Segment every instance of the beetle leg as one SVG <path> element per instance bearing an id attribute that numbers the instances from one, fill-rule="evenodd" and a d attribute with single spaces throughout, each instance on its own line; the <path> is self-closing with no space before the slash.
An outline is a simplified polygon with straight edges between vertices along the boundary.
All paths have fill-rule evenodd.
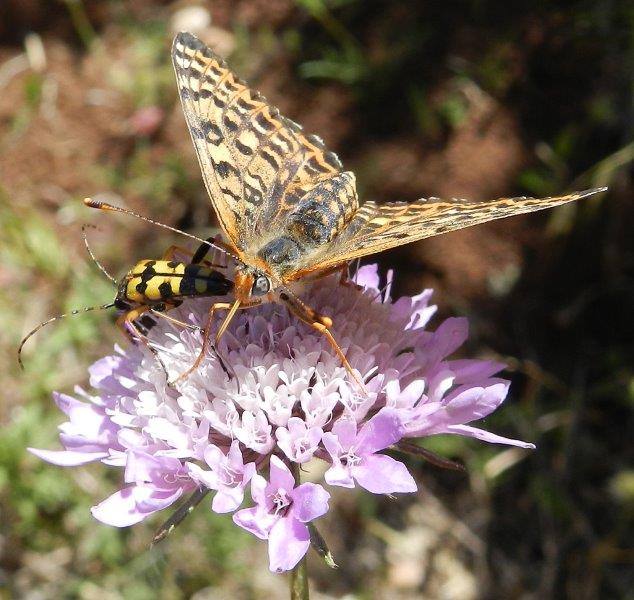
<path id="1" fill-rule="evenodd" d="M 229 312 L 221 324 L 215 339 L 215 345 L 212 346 L 221 363 L 223 370 L 228 371 L 221 354 L 217 347 L 219 341 L 238 309 L 246 309 L 260 304 L 262 302 L 259 300 L 241 304 L 239 300 L 232 303 L 219 302 L 213 304 L 209 310 L 204 329 L 203 342 L 198 357 L 190 368 L 175 379 L 171 384 L 174 384 L 188 377 L 201 363 L 210 345 L 211 332 L 213 321 L 213 315 L 216 310 L 228 310 Z"/>
<path id="2" fill-rule="evenodd" d="M 117 319 L 116 324 L 119 329 L 124 332 L 127 337 L 133 341 L 139 341 L 151 352 L 165 374 L 169 386 L 169 377 L 165 366 L 158 352 L 150 343 L 149 339 L 139 330 L 134 321 L 140 317 L 145 313 L 150 311 L 152 307 L 145 305 L 141 305 L 124 313 Z"/>
<path id="3" fill-rule="evenodd" d="M 169 315 L 164 311 L 158 311 L 150 307 L 150 311 L 153 316 L 159 317 L 167 321 L 190 330 L 199 331 L 203 329 L 196 325 L 186 323 L 173 317 Z M 171 309 L 174 306 L 170 306 Z"/>
<path id="4" fill-rule="evenodd" d="M 224 303 L 214 303 L 209 310 L 204 329 L 202 346 L 197 358 L 189 369 L 182 373 L 174 380 L 170 383 L 173 385 L 187 378 L 192 372 L 198 368 L 204 357 L 208 346 L 211 333 L 211 328 L 213 321 L 213 315 L 216 310 L 226 310 L 230 309 L 232 305 L 229 303 Z"/>
<path id="5" fill-rule="evenodd" d="M 214 247 L 207 243 L 202 243 L 195 253 L 188 250 L 177 245 L 173 245 L 168 248 L 163 255 L 162 260 L 174 260 L 177 255 L 184 255 L 190 257 L 191 264 L 203 264 L 208 267 L 213 268 L 226 268 L 226 265 L 212 262 L 212 261 L 205 260 L 205 257 L 212 248 Z M 214 238 L 208 238 L 208 241 L 215 244 Z"/>

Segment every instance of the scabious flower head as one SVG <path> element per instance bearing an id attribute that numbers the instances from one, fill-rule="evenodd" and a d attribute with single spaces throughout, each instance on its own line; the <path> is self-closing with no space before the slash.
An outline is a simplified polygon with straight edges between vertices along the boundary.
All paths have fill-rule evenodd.
<path id="1" fill-rule="evenodd" d="M 365 266 L 356 274 L 357 287 L 340 285 L 338 277 L 326 277 L 305 285 L 302 294 L 312 308 L 334 319 L 333 334 L 367 387 L 365 394 L 345 370 L 323 336 L 296 320 L 283 305 L 274 303 L 238 312 L 216 350 L 210 350 L 198 369 L 175 387 L 168 386 L 163 368 L 142 345 L 116 348 L 115 353 L 95 363 L 90 369 L 91 393 L 77 387 L 76 397 L 56 393 L 55 400 L 69 420 L 60 427 L 63 451 L 30 450 L 42 459 L 66 467 L 97 461 L 124 469 L 123 487 L 91 510 L 99 521 L 116 526 L 131 525 L 174 503 L 182 495 L 201 487 L 215 491 L 211 507 L 217 513 L 234 512 L 234 523 L 269 542 L 270 569 L 277 571 L 291 570 L 310 546 L 307 523 L 327 513 L 329 495 L 321 484 L 296 482 L 293 476 L 306 461 L 321 460 L 329 464 L 323 479 L 328 486 L 361 487 L 375 494 L 414 493 L 417 485 L 404 464 L 384 453 L 403 440 L 447 432 L 530 449 L 533 445 L 490 433 L 469 424 L 493 412 L 506 397 L 509 382 L 494 376 L 504 365 L 486 360 L 453 360 L 448 357 L 467 339 L 467 320 L 460 318 L 447 319 L 433 331 L 426 328 L 437 307 L 429 304 L 431 290 L 392 302 L 389 288 L 380 292 L 376 266 Z M 201 333 L 160 319 L 149 335 L 172 379 L 192 366 L 201 346 Z M 201 327 L 213 299 L 196 299 L 169 313 L 174 317 Z M 249 486 L 254 507 L 240 509 Z"/>

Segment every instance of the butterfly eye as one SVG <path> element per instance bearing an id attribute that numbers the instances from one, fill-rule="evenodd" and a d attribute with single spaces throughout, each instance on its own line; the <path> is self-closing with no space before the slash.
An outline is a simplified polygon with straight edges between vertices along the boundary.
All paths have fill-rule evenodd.
<path id="1" fill-rule="evenodd" d="M 252 287 L 251 294 L 254 296 L 261 296 L 266 294 L 270 291 L 271 287 L 271 283 L 269 279 L 265 275 L 261 275 L 256 278 Z"/>

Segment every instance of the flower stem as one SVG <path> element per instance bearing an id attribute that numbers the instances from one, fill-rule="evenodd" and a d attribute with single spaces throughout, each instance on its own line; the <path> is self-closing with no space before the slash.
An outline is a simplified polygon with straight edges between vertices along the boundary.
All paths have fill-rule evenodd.
<path id="1" fill-rule="evenodd" d="M 306 560 L 305 555 L 298 564 L 292 569 L 290 577 L 290 594 L 291 600 L 309 600 L 309 593 Z"/>
<path id="2" fill-rule="evenodd" d="M 292 570 L 290 576 L 290 594 L 291 600 L 309 600 L 309 592 L 306 559 L 305 554 L 300 561 Z M 300 471 L 298 463 L 290 463 L 290 469 L 296 482 L 296 486 L 300 484 Z"/>

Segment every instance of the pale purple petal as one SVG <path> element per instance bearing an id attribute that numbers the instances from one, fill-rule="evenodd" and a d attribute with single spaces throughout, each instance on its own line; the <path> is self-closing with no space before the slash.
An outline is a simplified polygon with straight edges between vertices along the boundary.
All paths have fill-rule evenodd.
<path id="1" fill-rule="evenodd" d="M 175 487 L 171 490 L 157 490 L 150 486 L 136 486 L 137 494 L 137 508 L 141 511 L 150 514 L 164 509 L 171 505 L 182 495 L 184 491 L 189 491 L 193 488 L 190 484 L 182 487 Z"/>
<path id="2" fill-rule="evenodd" d="M 351 420 L 343 418 L 339 418 L 336 422 L 331 431 L 336 437 L 339 443 L 344 448 L 349 448 L 355 443 L 357 435 L 357 426 L 355 422 Z"/>
<path id="3" fill-rule="evenodd" d="M 359 484 L 370 492 L 378 494 L 409 493 L 417 491 L 417 486 L 413 478 L 404 464 L 390 457 L 382 455 L 367 456 L 358 466 L 352 468 L 352 472 L 355 479 Z"/>
<path id="4" fill-rule="evenodd" d="M 266 495 L 267 481 L 260 474 L 254 474 L 251 480 L 251 496 L 253 500 L 257 504 L 262 507 L 266 507 Z"/>
<path id="5" fill-rule="evenodd" d="M 456 382 L 460 384 L 467 383 L 473 383 L 480 384 L 485 379 L 493 375 L 506 368 L 504 364 L 496 361 L 488 360 L 463 359 L 461 360 L 453 360 L 449 361 L 449 367 L 455 376 Z"/>
<path id="6" fill-rule="evenodd" d="M 257 508 L 251 508 L 243 509 L 233 514 L 233 521 L 239 526 L 261 539 L 268 539 L 270 530 L 275 522 L 277 521 L 277 517 L 265 513 Z"/>
<path id="7" fill-rule="evenodd" d="M 364 288 L 374 291 L 378 291 L 379 289 L 380 280 L 378 272 L 378 265 L 376 264 L 362 265 L 356 272 L 354 278 L 354 282 Z"/>
<path id="8" fill-rule="evenodd" d="M 125 469 L 124 480 L 129 483 L 134 482 L 138 483 L 145 482 L 152 482 L 154 486 L 163 489 L 170 489 L 178 485 L 175 481 L 175 475 L 185 471 L 180 460 L 172 457 L 152 455 L 146 452 L 138 450 L 128 452 L 128 457 Z"/>
<path id="9" fill-rule="evenodd" d="M 295 485 L 295 481 L 288 467 L 276 456 L 272 456 L 270 462 L 270 481 L 269 486 L 275 489 L 281 488 L 289 491 L 293 489 Z"/>
<path id="10" fill-rule="evenodd" d="M 490 443 L 512 445 L 527 449 L 533 449 L 537 448 L 534 444 L 514 439 L 501 436 L 467 425 L 449 425 L 446 429 L 446 433 L 450 433 L 462 435 L 475 438 Z"/>
<path id="11" fill-rule="evenodd" d="M 401 420 L 398 411 L 388 408 L 384 408 L 367 422 L 362 428 L 358 434 L 356 444 L 359 456 L 364 456 L 384 449 L 392 445 L 401 439 L 403 435 L 402 432 Z"/>
<path id="12" fill-rule="evenodd" d="M 296 565 L 307 552 L 310 545 L 309 531 L 306 525 L 295 519 L 288 518 L 286 519 L 281 519 L 272 527 L 269 537 L 269 567 L 272 572 L 282 572 L 290 570 Z"/>
<path id="13" fill-rule="evenodd" d="M 244 487 L 238 486 L 239 487 L 230 488 L 226 487 L 216 493 L 212 501 L 212 510 L 217 513 L 226 513 L 235 511 L 242 503 L 244 499 Z"/>
<path id="14" fill-rule="evenodd" d="M 386 403 L 388 407 L 395 408 L 412 408 L 421 398 L 426 388 L 427 382 L 423 379 L 417 379 L 410 383 L 402 390 L 398 380 L 389 381 L 385 387 L 386 395 Z"/>
<path id="15" fill-rule="evenodd" d="M 108 456 L 108 452 L 92 452 L 64 451 L 54 451 L 32 448 L 26 448 L 32 454 L 47 462 L 60 466 L 77 466 L 86 464 L 97 461 Z"/>
<path id="16" fill-rule="evenodd" d="M 464 318 L 448 318 L 437 328 L 432 337 L 417 348 L 417 354 L 422 363 L 428 366 L 432 366 L 452 353 L 462 345 L 468 336 L 468 321 Z"/>
<path id="17" fill-rule="evenodd" d="M 343 450 L 339 440 L 338 436 L 333 433 L 325 433 L 322 437 L 322 442 L 326 450 L 331 456 L 335 461 L 339 461 L 339 457 Z"/>
<path id="18" fill-rule="evenodd" d="M 356 487 L 352 475 L 350 467 L 344 467 L 339 461 L 328 469 L 324 475 L 325 482 L 331 485 L 350 488 Z"/>
<path id="19" fill-rule="evenodd" d="M 310 483 L 304 483 L 297 487 L 292 493 L 293 502 L 292 509 L 294 517 L 305 523 L 318 518 L 325 514 L 329 510 L 328 502 L 330 495 L 321 485 Z"/>
<path id="20" fill-rule="evenodd" d="M 137 523 L 145 519 L 148 515 L 139 511 L 134 493 L 134 486 L 130 486 L 115 493 L 91 509 L 92 515 L 98 520 L 106 524 L 118 527 L 126 527 Z"/>
<path id="21" fill-rule="evenodd" d="M 244 470 L 244 462 L 241 450 L 238 441 L 234 440 L 231 445 L 229 450 L 227 454 L 227 461 L 231 468 L 240 471 Z M 205 454 L 205 458 L 207 459 L 207 454 Z"/>
<path id="22" fill-rule="evenodd" d="M 91 509 L 91 512 L 96 519 L 106 524 L 117 527 L 125 527 L 138 523 L 154 512 L 161 510 L 173 504 L 182 494 L 182 488 L 170 494 L 156 492 L 154 488 L 147 486 L 129 486 L 115 493 Z"/>
<path id="23" fill-rule="evenodd" d="M 467 423 L 487 416 L 492 412 L 503 402 L 507 395 L 510 381 L 491 379 L 489 384 L 485 387 L 470 387 L 462 386 L 448 396 L 444 403 L 447 418 L 452 424 Z"/>
<path id="24" fill-rule="evenodd" d="M 185 465 L 188 475 L 196 482 L 201 485 L 210 489 L 218 489 L 218 478 L 214 472 L 203 469 L 197 464 L 188 461 Z"/>
<path id="25" fill-rule="evenodd" d="M 301 464 L 310 460 L 317 449 L 323 433 L 320 427 L 308 427 L 304 421 L 296 416 L 288 420 L 287 427 L 279 427 L 276 431 L 276 437 L 278 441 L 278 446 L 290 460 Z"/>
<path id="26" fill-rule="evenodd" d="M 204 456 L 205 461 L 212 470 L 218 470 L 222 465 L 227 456 L 216 446 L 210 443 L 205 449 Z M 238 449 L 240 464 L 242 461 L 242 456 Z M 235 454 L 230 451 L 231 456 L 235 461 Z M 232 444 L 233 449 L 234 444 L 239 445 L 236 439 Z"/>

